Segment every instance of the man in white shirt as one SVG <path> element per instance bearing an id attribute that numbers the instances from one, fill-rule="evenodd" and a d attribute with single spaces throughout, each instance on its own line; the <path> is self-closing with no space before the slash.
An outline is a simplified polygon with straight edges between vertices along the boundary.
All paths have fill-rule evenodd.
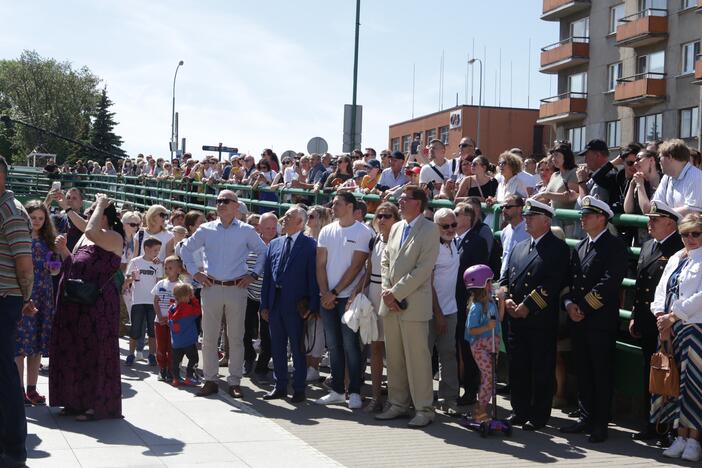
<path id="1" fill-rule="evenodd" d="M 370 251 L 371 231 L 353 218 L 356 202 L 354 195 L 348 192 L 338 192 L 334 198 L 332 208 L 336 221 L 322 228 L 318 239 L 317 250 L 316 272 L 321 299 L 321 314 L 331 363 L 332 387 L 329 393 L 315 402 L 322 405 L 342 403 L 346 402 L 344 384 L 345 370 L 348 369 L 349 382 L 348 387 L 349 396 L 348 405 L 351 409 L 361 408 L 362 402 L 360 391 L 364 366 L 358 333 L 351 330 L 341 319 L 352 291 L 360 280 L 362 271 Z"/>
<path id="2" fill-rule="evenodd" d="M 439 194 L 443 183 L 452 176 L 451 167 L 451 163 L 445 159 L 445 145 L 441 140 L 435 139 L 430 142 L 429 149 L 431 163 L 422 166 L 419 178 L 420 185 L 427 185 L 433 182 L 433 191 L 435 196 Z"/>
<path id="3" fill-rule="evenodd" d="M 439 252 L 432 276 L 433 316 L 429 323 L 429 349 L 436 347 L 439 355 L 440 375 L 438 397 L 445 410 L 456 410 L 459 393 L 458 370 L 456 355 L 456 346 L 455 337 L 457 322 L 457 305 L 455 293 L 459 267 L 459 256 L 457 247 L 454 243 L 457 225 L 457 220 L 453 211 L 448 208 L 441 208 L 434 214 L 434 222 L 439 226 L 440 242 Z"/>
<path id="4" fill-rule="evenodd" d="M 460 150 L 450 159 L 451 163 L 451 173 L 457 175 L 461 174 L 461 163 L 464 161 L 472 161 L 476 157 L 475 150 L 475 144 L 471 138 L 467 137 L 463 137 L 460 141 L 458 146 Z M 472 168 L 469 164 L 467 167 Z"/>
<path id="5" fill-rule="evenodd" d="M 529 237 L 526 231 L 526 225 L 522 213 L 522 209 L 524 205 L 524 199 L 517 195 L 512 195 L 506 198 L 505 203 L 502 207 L 503 218 L 507 224 L 500 234 L 503 251 L 501 262 L 500 276 L 503 276 L 507 268 L 510 254 L 513 248 L 516 244 Z"/>
<path id="6" fill-rule="evenodd" d="M 652 199 L 661 201 L 667 205 L 673 207 L 679 215 L 684 216 L 689 213 L 702 211 L 702 171 L 690 164 L 690 152 L 684 141 L 679 139 L 671 139 L 661 144 L 659 148 L 659 158 L 664 175 Z"/>

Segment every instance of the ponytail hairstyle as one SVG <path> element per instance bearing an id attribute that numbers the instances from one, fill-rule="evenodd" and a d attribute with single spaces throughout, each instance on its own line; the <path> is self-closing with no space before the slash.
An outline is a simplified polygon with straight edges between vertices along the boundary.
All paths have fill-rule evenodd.
<path id="1" fill-rule="evenodd" d="M 107 223 L 109 229 L 116 232 L 120 234 L 124 243 L 125 235 L 123 225 L 117 213 L 115 205 L 111 202 L 105 209 L 103 213 L 107 218 Z"/>

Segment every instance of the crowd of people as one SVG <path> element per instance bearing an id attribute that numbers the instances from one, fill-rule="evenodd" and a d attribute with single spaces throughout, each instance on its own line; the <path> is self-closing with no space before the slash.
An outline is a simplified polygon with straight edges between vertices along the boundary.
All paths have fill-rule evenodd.
<path id="1" fill-rule="evenodd" d="M 20 464 L 26 459 L 24 405 L 47 404 L 36 386 L 42 357 L 50 357 L 48 404 L 81 421 L 121 417 L 121 366 L 132 367 L 141 356 L 167 384 L 198 386 L 197 396 L 206 397 L 220 392 L 219 368 L 228 367 L 225 390 L 232 398 L 247 398 L 243 376 L 274 385 L 263 399 L 289 398 L 294 404 L 306 401 L 306 386 L 323 382 L 328 392 L 313 402 L 322 405 L 343 404 L 373 413 L 379 421 L 410 416 L 409 427 L 421 428 L 433 422 L 437 410 L 486 422 L 494 383 L 491 353 L 503 342 L 509 369 L 503 392 L 511 396 L 510 424 L 532 432 L 548 425 L 553 407 L 567 407 L 565 351 L 572 351 L 577 394 L 574 422 L 559 429 L 565 433 L 587 433 L 592 444 L 607 441 L 614 389 L 615 344 L 620 332 L 621 282 L 630 270 L 636 280 L 629 334 L 643 347 L 641 400 L 646 402 L 646 424 L 634 439 L 660 439 L 665 456 L 699 460 L 702 423 L 698 346 L 702 345 L 702 300 L 698 258 L 702 241 L 702 175 L 697 154 L 680 140 L 627 145 L 612 162 L 605 142 L 592 139 L 578 155 L 585 163 L 578 166 L 569 143 L 557 141 L 543 160 L 526 159 L 518 148 L 500 154 L 495 166 L 465 137 L 449 158 L 444 142 L 432 139 L 422 157 L 384 149 L 378 158 L 371 148 L 335 158 L 326 153 L 279 159 L 272 150 L 264 150 L 258 163 L 248 154 L 223 163 L 207 158 L 197 163 L 188 155 L 170 162 L 150 157 L 99 164 L 90 162 L 44 168 L 51 177 L 70 172 L 199 180 L 211 185 L 216 211 L 182 211 L 155 204 L 142 214 L 101 195 L 87 201 L 79 188 L 52 189 L 45 198 L 20 205 L 5 186 L 8 164 L 0 157 L 0 306 L 2 313 L 3 373 L 10 379 L 0 395 L 3 458 Z M 329 205 L 310 205 L 296 198 L 280 218 L 270 208 L 252 214 L 224 181 L 269 188 L 291 187 L 332 192 Z M 680 387 L 675 398 L 650 395 L 648 381 L 650 357 L 667 342 L 680 372 Z M 615 212 L 648 215 L 647 230 L 611 225 Z M 499 206 L 500 237 L 495 239 L 482 207 Z M 581 222 L 557 221 L 555 209 L 578 209 Z M 119 336 L 129 335 L 128 355 L 120 363 Z M 454 208 L 430 209 L 431 199 L 453 200 Z M 641 246 L 638 263 L 629 263 L 627 246 Z M 320 368 L 326 354 L 331 375 L 321 380 Z M 370 399 L 362 397 L 370 360 Z M 582 239 L 574 250 L 565 244 L 565 236 Z M 368 192 L 380 195 L 380 200 L 361 200 Z M 183 379 L 181 369 L 184 356 L 188 359 Z"/>

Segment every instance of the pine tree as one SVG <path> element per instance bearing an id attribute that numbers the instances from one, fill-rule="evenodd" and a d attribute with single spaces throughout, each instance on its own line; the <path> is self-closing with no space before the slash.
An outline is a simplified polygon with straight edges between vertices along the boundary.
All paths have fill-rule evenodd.
<path id="1" fill-rule="evenodd" d="M 122 138 L 113 132 L 114 126 L 118 123 L 114 121 L 114 113 L 108 110 L 113 105 L 112 101 L 108 98 L 106 88 L 103 88 L 97 107 L 96 114 L 90 133 L 90 143 L 96 148 L 120 156 L 126 156 L 126 153 L 121 148 Z M 98 161 L 102 164 L 109 157 L 103 153 L 94 152 L 91 159 Z"/>

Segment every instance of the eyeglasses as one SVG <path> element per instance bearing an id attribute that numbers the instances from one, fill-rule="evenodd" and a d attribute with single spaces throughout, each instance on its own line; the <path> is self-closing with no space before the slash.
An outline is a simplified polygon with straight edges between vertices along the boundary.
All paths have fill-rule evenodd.
<path id="1" fill-rule="evenodd" d="M 131 227 L 136 229 L 140 227 L 140 224 L 138 223 L 127 223 L 125 224 Z"/>
<path id="2" fill-rule="evenodd" d="M 159 213 L 159 215 L 160 217 L 165 219 L 169 217 L 168 213 L 163 212 Z"/>
<path id="3" fill-rule="evenodd" d="M 636 163 L 638 159 L 634 161 L 630 160 L 625 161 L 625 164 L 630 167 L 634 165 Z"/>
<path id="4" fill-rule="evenodd" d="M 374 216 L 378 219 L 388 219 L 388 220 L 393 218 L 393 215 L 388 213 L 380 213 L 382 214 L 377 214 Z"/>
<path id="5" fill-rule="evenodd" d="M 458 224 L 456 223 L 458 222 L 454 222 L 450 224 L 439 224 L 440 227 L 445 230 L 452 228 L 456 228 Z"/>
<path id="6" fill-rule="evenodd" d="M 503 205 L 503 210 L 506 209 L 514 208 L 517 207 L 521 207 L 521 205 L 511 204 L 513 205 Z"/>
<path id="7" fill-rule="evenodd" d="M 689 232 L 682 232 L 680 233 L 681 237 L 686 239 L 689 237 L 693 237 L 691 238 L 698 239 L 701 235 L 702 237 L 702 232 L 698 231 L 691 231 Z"/>
<path id="8" fill-rule="evenodd" d="M 216 202 L 217 205 L 222 205 L 220 204 L 228 205 L 231 203 L 236 203 L 236 201 L 231 199 L 217 199 Z"/>
<path id="9" fill-rule="evenodd" d="M 292 164 L 292 161 L 285 161 L 284 160 L 283 165 L 288 165 Z"/>
<path id="10" fill-rule="evenodd" d="M 467 147 L 472 147 L 472 145 L 464 143 L 462 144 L 457 145 L 462 148 Z"/>

